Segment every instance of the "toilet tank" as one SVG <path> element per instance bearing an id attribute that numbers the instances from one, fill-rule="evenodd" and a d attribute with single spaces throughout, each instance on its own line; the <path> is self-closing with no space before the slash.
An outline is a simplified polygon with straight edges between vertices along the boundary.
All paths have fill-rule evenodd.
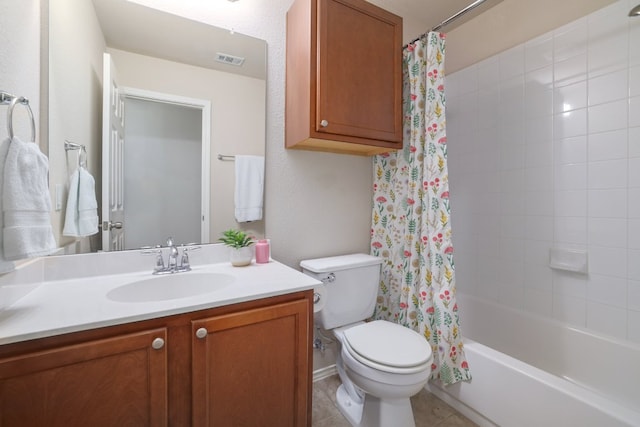
<path id="1" fill-rule="evenodd" d="M 321 310 L 315 313 L 315 322 L 325 329 L 331 329 L 364 320 L 370 317 L 373 313 L 377 297 L 382 259 L 374 256 L 363 254 L 352 254 L 332 257 L 305 260 L 300 263 L 303 273 L 324 282 L 324 304 Z"/>

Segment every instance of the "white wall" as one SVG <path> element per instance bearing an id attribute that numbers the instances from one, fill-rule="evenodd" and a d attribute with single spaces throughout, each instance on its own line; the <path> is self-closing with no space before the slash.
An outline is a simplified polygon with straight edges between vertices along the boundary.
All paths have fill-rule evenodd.
<path id="1" fill-rule="evenodd" d="M 41 19 L 40 0 L 25 0 L 21 1 L 0 1 L 0 89 L 16 96 L 23 96 L 27 98 L 34 117 L 36 133 L 36 143 L 41 144 L 40 119 L 41 98 L 40 93 L 40 29 Z M 31 133 L 31 124 L 28 110 L 19 105 L 14 108 L 13 121 L 13 128 L 14 134 L 24 140 L 30 139 Z M 7 121 L 6 121 L 8 105 L 1 105 L 0 110 L 0 139 L 8 138 Z"/>
<path id="2" fill-rule="evenodd" d="M 462 25 L 447 32 L 447 49 L 446 68 L 448 73 L 452 73 L 488 57 L 496 54 L 575 20 L 610 4 L 616 0 L 504 0 L 494 7 Z"/>
<path id="3" fill-rule="evenodd" d="M 15 95 L 28 98 L 35 118 L 37 133 L 36 137 L 39 142 L 39 136 L 40 74 L 40 0 L 26 0 L 22 1 L 0 1 L 0 89 Z M 14 133 L 24 140 L 28 140 L 31 134 L 28 111 L 20 106 L 16 106 L 14 117 Z M 0 138 L 5 139 L 8 135 L 6 117 L 7 106 L 0 106 Z"/>
<path id="4" fill-rule="evenodd" d="M 627 18 L 627 13 L 638 1 L 619 0 L 608 7 L 448 76 L 446 81 L 450 179 L 458 290 L 492 300 L 511 307 L 535 313 L 626 340 L 640 342 L 640 119 L 640 19 Z M 583 275 L 551 270 L 548 266 L 549 247 L 587 249 L 589 257 L 589 275 Z"/>
<path id="5" fill-rule="evenodd" d="M 101 176 L 102 70 L 102 55 L 106 46 L 91 2 L 83 0 L 50 0 L 49 17 L 49 75 L 42 78 L 48 78 L 49 128 L 48 153 L 50 164 L 50 177 L 49 182 L 51 194 L 55 198 L 55 188 L 57 184 L 64 188 L 63 201 L 67 200 L 69 177 L 77 166 L 78 151 L 64 152 L 64 140 L 86 145 L 87 155 L 87 168 L 96 180 L 96 188 L 101 188 Z M 59 247 L 71 244 L 75 238 L 61 236 L 64 223 L 64 208 L 59 211 L 54 211 L 52 217 L 52 225 Z M 100 239 L 100 233 L 91 238 L 94 251 Z M 89 249 L 87 239 L 83 239 L 83 244 Z M 101 204 L 100 195 L 97 202 Z"/>

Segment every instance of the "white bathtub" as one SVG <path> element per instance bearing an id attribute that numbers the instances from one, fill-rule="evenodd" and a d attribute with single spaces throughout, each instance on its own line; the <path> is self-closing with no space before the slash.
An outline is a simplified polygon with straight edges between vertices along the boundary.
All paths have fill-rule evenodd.
<path id="1" fill-rule="evenodd" d="M 428 389 L 482 426 L 498 425 L 505 427 L 547 426 L 588 427 L 640 426 L 640 346 L 567 327 L 559 323 L 511 309 L 474 297 L 458 294 L 465 348 L 473 379 L 470 383 L 460 383 L 447 387 L 429 384 Z"/>

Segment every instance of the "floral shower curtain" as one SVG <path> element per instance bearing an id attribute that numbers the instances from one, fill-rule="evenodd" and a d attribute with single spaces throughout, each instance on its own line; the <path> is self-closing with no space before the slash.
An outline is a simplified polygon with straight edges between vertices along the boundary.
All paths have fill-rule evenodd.
<path id="1" fill-rule="evenodd" d="M 455 297 L 455 275 L 451 234 L 445 127 L 444 64 L 445 38 L 443 34 L 432 32 L 427 36 L 406 47 L 403 53 L 403 73 L 404 151 L 374 156 L 374 204 L 372 216 L 372 254 L 384 258 L 375 317 L 399 323 L 418 331 L 429 341 L 433 352 L 432 379 L 439 378 L 446 385 L 471 378 L 459 328 L 458 309 Z"/>

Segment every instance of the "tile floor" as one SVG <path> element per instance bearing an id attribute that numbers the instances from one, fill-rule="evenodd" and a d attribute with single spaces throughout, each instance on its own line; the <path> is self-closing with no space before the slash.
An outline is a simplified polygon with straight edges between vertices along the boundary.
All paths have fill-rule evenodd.
<path id="1" fill-rule="evenodd" d="M 472 427 L 476 425 L 438 398 L 425 390 L 412 398 L 412 403 L 416 427 L 428 426 L 433 427 Z M 335 392 L 340 383 L 336 374 L 327 378 L 314 382 L 313 387 L 313 398 L 312 427 L 350 427 L 350 425 L 340 413 L 335 403 Z"/>

